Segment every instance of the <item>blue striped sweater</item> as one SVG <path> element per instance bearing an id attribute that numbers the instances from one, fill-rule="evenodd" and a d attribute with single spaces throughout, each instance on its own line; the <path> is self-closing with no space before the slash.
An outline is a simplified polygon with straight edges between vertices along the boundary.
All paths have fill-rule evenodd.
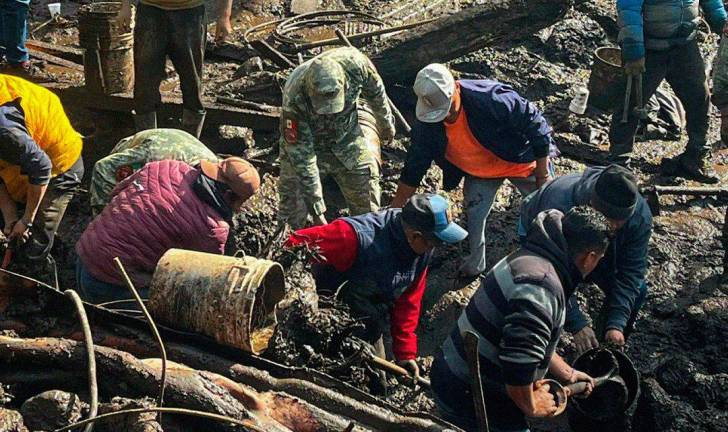
<path id="1" fill-rule="evenodd" d="M 501 415 L 513 417 L 511 423 L 522 421 L 522 415 L 505 393 L 505 384 L 517 386 L 527 385 L 544 377 L 559 339 L 566 316 L 566 300 L 573 292 L 580 278 L 568 254 L 568 248 L 560 228 L 562 213 L 556 209 L 540 213 L 534 222 L 524 246 L 495 265 L 482 280 L 480 286 L 460 316 L 455 327 L 435 358 L 432 374 L 433 390 L 439 403 L 455 411 L 468 411 L 473 405 L 470 396 L 470 378 L 462 336 L 467 329 L 479 335 L 480 372 L 492 404 L 503 408 Z"/>

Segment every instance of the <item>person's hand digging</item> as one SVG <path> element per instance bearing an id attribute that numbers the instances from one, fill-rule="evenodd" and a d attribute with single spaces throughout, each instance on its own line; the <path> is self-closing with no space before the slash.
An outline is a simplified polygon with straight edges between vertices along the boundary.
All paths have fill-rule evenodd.
<path id="1" fill-rule="evenodd" d="M 14 243 L 19 245 L 25 243 L 28 239 L 30 234 L 28 224 L 21 219 L 18 219 L 8 230 L 6 227 L 5 233 L 9 243 Z"/>
<path id="2" fill-rule="evenodd" d="M 611 329 L 606 332 L 605 337 L 605 341 L 613 344 L 619 347 L 624 346 L 625 340 L 623 332 L 619 330 L 615 329 Z"/>
<path id="3" fill-rule="evenodd" d="M 406 360 L 401 360 L 397 362 L 399 366 L 407 370 L 415 382 L 416 382 L 420 375 L 419 367 L 415 359 L 410 359 Z"/>
<path id="4" fill-rule="evenodd" d="M 573 335 L 573 339 L 577 350 L 580 354 L 593 348 L 597 348 L 599 345 L 599 343 L 594 332 L 592 328 L 587 326 Z"/>

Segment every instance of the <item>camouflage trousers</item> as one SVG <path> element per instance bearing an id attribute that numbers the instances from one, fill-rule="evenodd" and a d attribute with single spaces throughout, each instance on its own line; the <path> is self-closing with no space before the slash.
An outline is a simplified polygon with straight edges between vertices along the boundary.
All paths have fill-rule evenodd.
<path id="1" fill-rule="evenodd" d="M 332 151 L 317 151 L 317 163 L 321 179 L 328 175 L 333 177 L 346 201 L 350 215 L 358 215 L 378 210 L 380 206 L 381 193 L 380 182 L 381 176 L 379 160 L 372 151 L 370 156 L 361 161 L 350 171 L 337 157 Z M 305 226 L 309 215 L 308 209 L 299 186 L 299 180 L 295 170 L 287 157 L 281 157 L 280 176 L 278 185 L 279 197 L 279 219 L 288 222 L 292 229 L 299 229 Z"/>

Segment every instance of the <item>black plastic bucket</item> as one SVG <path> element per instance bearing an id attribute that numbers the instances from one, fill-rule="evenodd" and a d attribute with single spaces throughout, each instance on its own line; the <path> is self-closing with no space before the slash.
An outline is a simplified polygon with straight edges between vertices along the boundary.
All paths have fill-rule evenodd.
<path id="1" fill-rule="evenodd" d="M 574 363 L 574 368 L 595 377 L 601 376 L 608 372 L 610 365 L 605 365 L 602 360 L 606 357 L 603 351 L 608 351 L 615 357 L 618 364 L 619 373 L 626 385 L 628 392 L 627 402 L 620 406 L 615 406 L 615 401 L 619 399 L 614 392 L 622 390 L 609 385 L 597 387 L 589 398 L 572 398 L 573 404 L 578 413 L 593 421 L 601 423 L 607 423 L 633 412 L 640 395 L 640 376 L 631 360 L 622 351 L 602 348 L 595 348 L 584 353 L 577 358 Z"/>

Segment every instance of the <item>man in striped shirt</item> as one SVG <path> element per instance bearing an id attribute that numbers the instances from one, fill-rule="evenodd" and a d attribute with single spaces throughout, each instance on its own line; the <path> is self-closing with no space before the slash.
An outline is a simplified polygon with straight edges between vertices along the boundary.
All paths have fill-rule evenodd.
<path id="1" fill-rule="evenodd" d="M 524 416 L 545 417 L 553 415 L 556 410 L 554 399 L 542 381 L 547 371 L 564 384 L 587 380 L 593 387 L 593 378 L 570 367 L 555 351 L 565 319 L 566 302 L 581 279 L 592 271 L 604 254 L 609 241 L 609 226 L 605 216 L 586 206 L 574 208 L 565 214 L 557 210 L 544 211 L 536 217 L 521 248 L 503 259 L 490 270 L 458 320 L 457 325 L 435 358 L 431 374 L 432 386 L 438 408 L 445 419 L 468 431 L 477 429 L 468 368 L 462 337 L 465 331 L 474 331 L 479 337 L 480 369 L 491 431 L 528 431 Z"/>

